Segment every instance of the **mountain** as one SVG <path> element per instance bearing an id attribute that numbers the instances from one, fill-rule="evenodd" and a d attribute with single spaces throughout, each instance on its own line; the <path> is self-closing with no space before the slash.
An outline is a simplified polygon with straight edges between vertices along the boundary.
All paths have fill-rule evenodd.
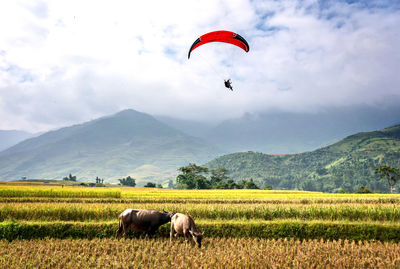
<path id="1" fill-rule="evenodd" d="M 0 130 L 0 151 L 4 150 L 24 140 L 33 136 L 33 134 L 24 131 L 12 130 Z"/>
<path id="2" fill-rule="evenodd" d="M 155 115 L 154 117 L 164 123 L 172 127 L 192 136 L 199 137 L 205 139 L 207 139 L 208 134 L 218 125 L 216 124 L 210 123 L 202 121 L 191 120 L 179 119 L 177 118 L 160 115 Z"/>
<path id="3" fill-rule="evenodd" d="M 276 155 L 253 152 L 245 152 L 229 154 L 214 159 L 206 164 L 207 168 L 225 167 L 229 172 L 229 176 L 236 181 L 252 178 L 262 186 L 271 186 L 275 189 L 295 189 L 315 191 L 336 192 L 342 189 L 353 192 L 365 185 L 372 190 L 387 192 L 388 188 L 386 181 L 378 178 L 374 173 L 374 169 L 384 164 L 400 168 L 400 125 L 378 131 L 364 132 L 349 136 L 342 140 L 329 146 L 312 151 L 296 154 L 280 154 Z"/>
<path id="4" fill-rule="evenodd" d="M 33 178 L 59 179 L 72 174 L 77 176 L 78 180 L 94 180 L 97 176 L 109 182 L 117 182 L 118 178 L 125 177 L 129 175 L 135 177 L 138 182 L 161 182 L 176 175 L 178 168 L 191 162 L 205 162 L 221 153 L 214 145 L 209 144 L 201 139 L 190 136 L 159 121 L 150 115 L 132 110 L 125 110 L 119 113 L 81 124 L 45 133 L 37 137 L 26 140 L 0 153 L 0 179 L 5 180 L 18 179 L 22 177 Z"/>
<path id="5" fill-rule="evenodd" d="M 240 118 L 228 120 L 222 122 L 216 126 L 209 128 L 207 132 L 198 132 L 200 137 L 229 150 L 230 153 L 241 151 L 254 151 L 277 154 L 288 153 L 295 153 L 313 150 L 336 142 L 345 137 L 355 133 L 375 130 L 384 128 L 391 125 L 400 124 L 400 101 L 395 104 L 387 104 L 380 106 L 371 106 L 363 105 L 348 107 L 332 107 L 316 113 L 300 113 L 276 111 L 272 111 L 253 114 L 246 114 Z M 187 124 L 180 127 L 176 122 L 175 127 L 184 130 Z"/>

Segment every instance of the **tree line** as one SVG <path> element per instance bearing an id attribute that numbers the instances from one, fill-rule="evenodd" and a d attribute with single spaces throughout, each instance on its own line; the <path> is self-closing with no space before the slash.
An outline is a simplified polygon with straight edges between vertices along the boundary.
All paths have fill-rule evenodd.
<path id="1" fill-rule="evenodd" d="M 243 180 L 238 183 L 231 179 L 227 176 L 228 170 L 222 167 L 215 168 L 210 170 L 205 167 L 199 166 L 191 162 L 188 166 L 181 167 L 177 170 L 181 172 L 176 178 L 176 188 L 181 189 L 259 189 L 256 183 L 251 179 L 247 180 Z"/>
<path id="2" fill-rule="evenodd" d="M 194 164 L 195 163 L 190 163 L 189 165 L 181 167 L 177 170 L 181 172 L 176 178 L 176 184 L 174 184 L 171 179 L 167 188 L 186 189 L 259 189 L 259 186 L 251 178 L 247 180 L 242 180 L 237 183 L 232 179 L 227 176 L 228 170 L 222 167 L 217 167 L 219 168 L 209 170 L 208 168 Z M 136 184 L 135 179 L 129 176 L 126 178 L 119 179 L 121 185 L 134 187 Z M 149 182 L 143 187 L 155 187 L 162 188 L 161 184 L 156 185 L 155 183 Z M 264 189 L 272 189 L 272 187 L 268 187 Z"/>
<path id="3" fill-rule="evenodd" d="M 228 170 L 222 167 L 218 167 L 214 169 L 208 169 L 207 167 L 199 166 L 194 163 L 189 163 L 191 164 L 179 168 L 180 173 L 176 178 L 176 185 L 171 180 L 168 185 L 168 188 L 186 189 L 259 189 L 259 187 L 252 178 L 248 179 L 243 179 L 238 183 L 228 177 Z M 400 179 L 400 169 L 386 165 L 382 165 L 374 170 L 375 174 L 378 174 L 380 179 L 386 179 L 389 186 L 390 193 L 396 192 L 394 186 Z M 136 185 L 136 180 L 130 176 L 119 179 L 120 185 L 135 187 Z M 369 188 L 364 185 L 355 192 L 359 193 L 370 193 Z M 153 187 L 164 188 L 161 184 L 156 185 L 155 183 L 149 182 L 143 187 Z M 105 186 L 103 183 L 105 179 L 96 178 L 96 182 L 95 186 Z M 66 181 L 76 181 L 76 176 L 69 175 L 69 176 L 62 179 Z M 327 172 L 321 169 L 316 172 L 322 174 Z M 272 186 L 265 186 L 264 189 L 272 189 Z M 345 189 L 340 189 L 340 192 L 349 192 Z"/>

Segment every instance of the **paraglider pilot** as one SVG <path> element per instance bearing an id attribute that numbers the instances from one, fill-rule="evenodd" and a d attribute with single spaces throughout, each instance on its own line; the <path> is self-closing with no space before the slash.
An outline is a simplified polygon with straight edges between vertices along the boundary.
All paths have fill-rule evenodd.
<path id="1" fill-rule="evenodd" d="M 226 80 L 224 80 L 225 87 L 231 90 L 232 91 L 233 91 L 232 84 L 231 86 L 232 81 L 231 83 L 230 79 Z"/>

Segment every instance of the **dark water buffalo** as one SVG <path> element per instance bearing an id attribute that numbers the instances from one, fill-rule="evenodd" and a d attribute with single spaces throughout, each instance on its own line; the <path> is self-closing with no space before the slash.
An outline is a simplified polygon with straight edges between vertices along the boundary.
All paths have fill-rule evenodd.
<path id="1" fill-rule="evenodd" d="M 171 217 L 175 214 L 172 212 L 161 212 L 151 209 L 127 209 L 119 215 L 119 225 L 118 229 L 116 233 L 116 239 L 120 236 L 121 232 L 125 237 L 128 229 L 130 229 L 136 232 L 145 232 L 149 236 L 154 235 L 158 228 L 162 225 L 171 221 Z"/>
<path id="2" fill-rule="evenodd" d="M 170 237 L 170 241 L 172 241 L 172 236 L 178 237 L 176 236 L 179 234 L 183 234 L 187 242 L 189 239 L 189 237 L 193 237 L 192 238 L 196 245 L 197 244 L 199 248 L 201 247 L 201 243 L 203 234 L 200 231 L 196 226 L 192 217 L 191 216 L 179 213 L 177 213 L 172 217 L 171 222 Z"/>

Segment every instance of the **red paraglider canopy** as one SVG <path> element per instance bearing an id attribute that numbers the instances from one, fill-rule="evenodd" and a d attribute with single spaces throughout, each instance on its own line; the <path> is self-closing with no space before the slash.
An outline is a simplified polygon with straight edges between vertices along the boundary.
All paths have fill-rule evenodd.
<path id="1" fill-rule="evenodd" d="M 237 34 L 233 32 L 222 30 L 218 31 L 216 31 L 205 34 L 199 37 L 192 45 L 188 53 L 188 60 L 190 57 L 190 55 L 193 50 L 202 45 L 212 42 L 223 42 L 232 44 L 241 48 L 245 51 L 248 52 L 249 50 L 249 46 L 246 40 L 238 34 Z"/>

